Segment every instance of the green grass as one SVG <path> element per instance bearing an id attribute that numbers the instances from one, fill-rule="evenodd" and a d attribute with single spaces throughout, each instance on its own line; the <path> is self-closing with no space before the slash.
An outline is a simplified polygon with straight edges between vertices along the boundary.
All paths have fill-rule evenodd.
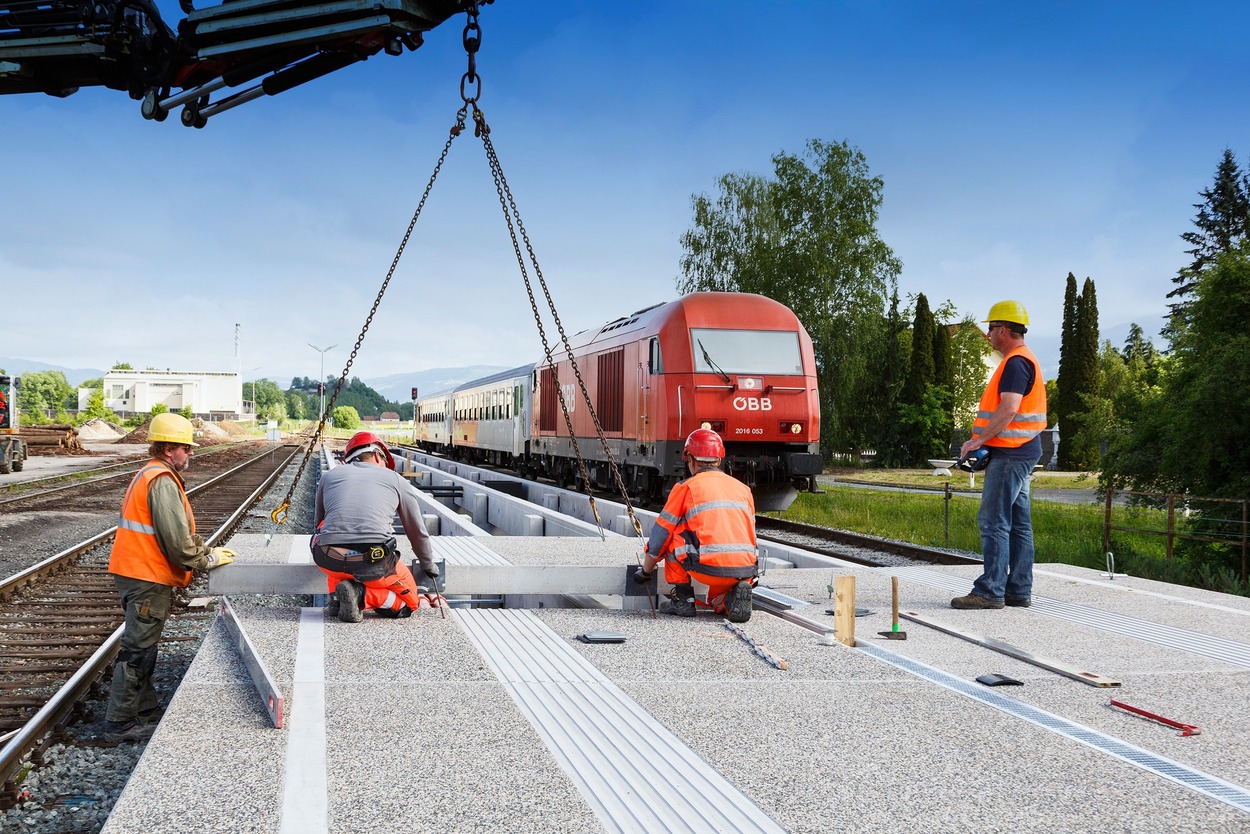
<path id="1" fill-rule="evenodd" d="M 948 505 L 943 493 L 903 493 L 839 486 L 822 482 L 825 494 L 801 493 L 793 505 L 777 517 L 932 547 L 947 547 L 980 554 L 981 546 L 976 517 L 979 507 L 978 495 L 953 494 Z M 1192 541 L 1182 554 L 1167 558 L 1164 536 L 1112 530 L 1111 547 L 1118 572 L 1229 593 L 1250 595 L 1250 589 L 1237 576 L 1238 557 L 1213 552 Z M 1037 563 L 1061 563 L 1102 570 L 1106 567 L 1103 539 L 1104 509 L 1099 504 L 1077 505 L 1046 502 L 1034 499 L 1031 505 Z M 1161 510 L 1116 508 L 1113 512 L 1113 525 L 1155 531 L 1166 530 L 1166 515 Z M 904 479 L 876 481 L 901 486 L 911 485 Z M 966 477 L 953 476 L 967 487 Z M 934 481 L 946 479 L 925 474 Z"/>
<path id="2" fill-rule="evenodd" d="M 953 490 L 979 492 L 981 485 L 980 474 L 970 480 L 970 474 L 951 468 L 952 476 L 934 475 L 932 469 L 842 469 L 828 470 L 821 479 L 823 484 L 831 479 L 835 483 L 839 481 L 924 488 L 941 491 L 946 483 L 950 484 Z M 1089 473 L 1055 472 L 1040 470 L 1033 474 L 1032 483 L 1033 489 L 1073 489 L 1086 490 L 1097 489 L 1097 475 Z"/>

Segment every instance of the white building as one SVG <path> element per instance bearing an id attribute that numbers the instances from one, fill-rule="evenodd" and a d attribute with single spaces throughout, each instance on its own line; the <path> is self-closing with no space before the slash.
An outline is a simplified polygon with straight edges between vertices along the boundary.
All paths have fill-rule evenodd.
<path id="1" fill-rule="evenodd" d="M 253 404 L 244 401 L 240 374 L 231 372 L 180 372 L 149 370 L 111 370 L 103 376 L 103 391 L 106 407 L 122 416 L 149 413 L 155 404 L 163 404 L 171 411 L 178 411 L 187 406 L 195 416 L 209 419 L 250 419 L 253 414 Z"/>

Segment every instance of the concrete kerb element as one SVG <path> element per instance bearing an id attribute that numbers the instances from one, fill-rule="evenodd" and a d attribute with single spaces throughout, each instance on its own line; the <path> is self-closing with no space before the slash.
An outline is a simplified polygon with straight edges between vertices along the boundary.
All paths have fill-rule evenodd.
<path id="1" fill-rule="evenodd" d="M 550 565 L 470 565 L 448 564 L 440 578 L 440 588 L 444 595 L 601 595 L 632 596 L 646 593 L 626 578 L 635 566 L 630 564 L 628 572 L 620 566 Z M 314 564 L 250 564 L 234 562 L 209 573 L 209 594 L 301 594 L 324 593 L 326 588 L 325 574 Z"/>
<path id="2" fill-rule="evenodd" d="M 405 451 L 410 471 L 419 471 L 423 468 L 442 472 L 432 480 L 437 485 L 454 485 L 462 488 L 463 496 L 457 504 L 472 517 L 474 524 L 493 528 L 510 535 L 538 535 L 564 537 L 599 536 L 600 530 L 588 508 L 585 497 L 568 491 L 524 481 L 529 500 L 522 499 L 456 474 L 458 467 L 454 463 L 415 452 Z M 562 496 L 577 496 L 586 506 L 586 510 L 568 515 L 569 506 Z M 564 494 L 553 504 L 547 496 L 549 490 Z M 605 535 L 621 535 L 605 526 Z M 496 475 L 497 480 L 520 480 Z M 575 506 L 581 506 L 573 499 L 568 499 Z"/>

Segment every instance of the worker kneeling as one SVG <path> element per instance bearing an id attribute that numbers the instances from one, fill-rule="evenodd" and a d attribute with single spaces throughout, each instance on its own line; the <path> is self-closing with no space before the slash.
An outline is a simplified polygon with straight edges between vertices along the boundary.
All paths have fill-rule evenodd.
<path id="1" fill-rule="evenodd" d="M 726 452 L 720 436 L 709 428 L 698 428 L 688 436 L 682 454 L 691 476 L 675 485 L 649 536 L 642 566 L 635 572 L 634 581 L 644 585 L 651 579 L 656 563 L 665 560 L 665 580 L 674 586 L 670 599 L 660 604 L 660 612 L 682 617 L 694 617 L 698 607 L 709 608 L 736 623 L 749 621 L 752 609 L 752 590 L 758 571 L 753 496 L 746 485 L 719 469 Z"/>
<path id="2" fill-rule="evenodd" d="M 321 477 L 317 490 L 314 515 L 315 534 L 311 543 L 313 561 L 326 573 L 329 592 L 335 596 L 325 611 L 345 622 L 360 623 L 364 610 L 376 610 L 379 616 L 392 618 L 409 617 L 419 606 L 422 595 L 410 569 L 399 560 L 399 553 L 392 531 L 396 513 L 423 571 L 432 579 L 439 574 L 414 488 L 395 472 L 394 459 L 386 445 L 372 432 L 358 432 L 349 440 L 344 453 L 344 465 L 333 468 Z"/>

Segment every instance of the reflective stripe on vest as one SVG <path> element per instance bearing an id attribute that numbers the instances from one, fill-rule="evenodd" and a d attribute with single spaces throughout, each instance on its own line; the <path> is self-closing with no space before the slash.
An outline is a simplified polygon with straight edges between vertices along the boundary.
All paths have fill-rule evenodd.
<path id="1" fill-rule="evenodd" d="M 677 544 L 665 555 L 689 571 L 717 577 L 750 578 L 757 574 L 757 550 L 754 534 L 753 504 L 747 486 L 719 470 L 706 470 L 678 484 L 670 497 L 690 502 L 680 517 L 667 510 L 660 512 L 657 522 Z"/>
<path id="2" fill-rule="evenodd" d="M 978 435 L 987 424 L 1001 402 L 999 383 L 1008 361 L 1018 355 L 1030 362 L 1034 370 L 1034 380 L 1032 388 L 1024 396 L 1019 406 L 1019 411 L 1002 431 L 985 442 L 985 446 L 1011 448 L 1022 446 L 1046 428 L 1047 418 L 1047 405 L 1044 379 L 1037 359 L 1026 346 L 1021 345 L 1008 353 L 999 364 L 984 390 L 972 428 L 973 437 Z"/>
<path id="3" fill-rule="evenodd" d="M 109 573 L 174 587 L 187 587 L 192 577 L 192 571 L 174 566 L 159 547 L 149 505 L 149 492 L 151 484 L 156 478 L 171 475 L 179 490 L 191 534 L 195 533 L 194 517 L 181 480 L 165 463 L 152 461 L 136 474 L 125 495 L 109 562 Z"/>

